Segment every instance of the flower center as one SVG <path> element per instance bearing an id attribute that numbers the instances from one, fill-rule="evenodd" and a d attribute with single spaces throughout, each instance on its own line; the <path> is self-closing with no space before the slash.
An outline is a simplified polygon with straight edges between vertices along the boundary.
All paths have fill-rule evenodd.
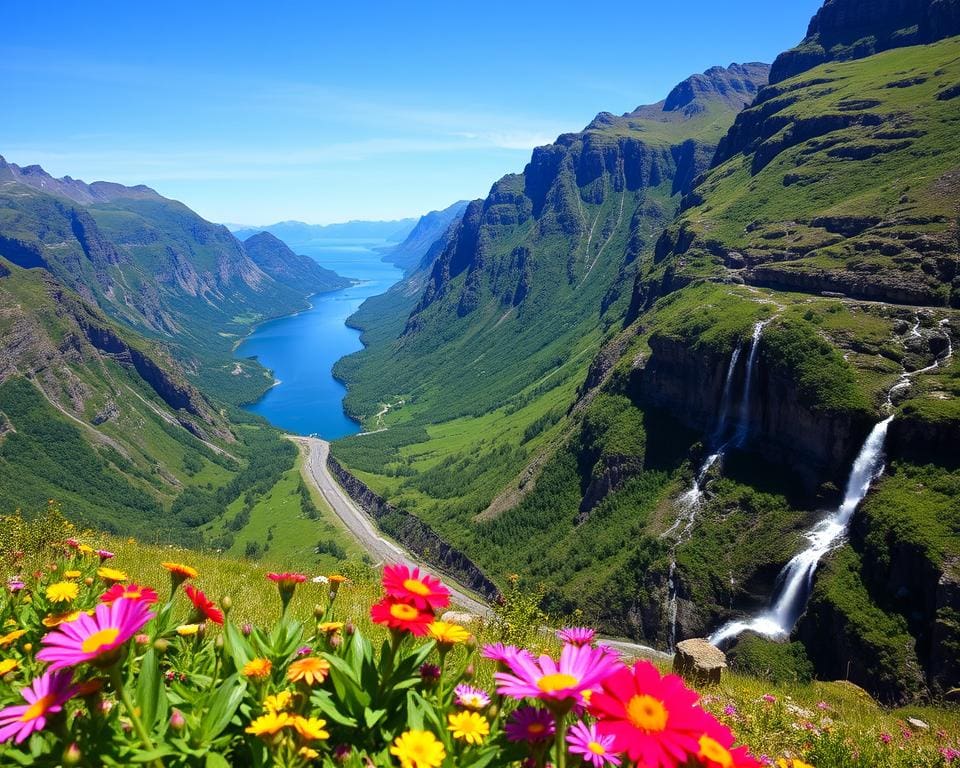
<path id="1" fill-rule="evenodd" d="M 85 653 L 98 653 L 101 649 L 114 643 L 119 635 L 119 629 L 112 627 L 100 630 L 84 639 L 81 645 L 81 650 Z"/>
<path id="2" fill-rule="evenodd" d="M 662 702 L 649 695 L 635 695 L 629 701 L 626 708 L 627 717 L 630 723 L 638 729 L 649 732 L 661 732 L 665 730 L 668 718 L 668 714 Z"/>
<path id="3" fill-rule="evenodd" d="M 411 621 L 417 618 L 420 612 L 415 607 L 402 603 L 396 603 L 390 606 L 390 614 L 396 619 L 404 621 Z"/>
<path id="4" fill-rule="evenodd" d="M 528 733 L 535 735 L 539 735 L 545 731 L 545 725 L 541 723 L 533 723 L 528 726 Z"/>
<path id="5" fill-rule="evenodd" d="M 723 768 L 733 768 L 734 763 L 731 755 L 728 750 L 715 740 L 706 735 L 702 735 L 699 740 L 700 752 L 699 756 L 704 758 L 708 761 L 716 764 Z"/>
<path id="6" fill-rule="evenodd" d="M 590 741 L 587 746 L 590 751 L 594 754 L 602 756 L 606 754 L 606 749 L 603 745 L 598 742 L 594 741 Z"/>
<path id="7" fill-rule="evenodd" d="M 429 586 L 416 579 L 406 579 L 403 583 L 404 588 L 408 591 L 419 596 L 426 596 L 430 595 L 432 591 Z"/>
<path id="8" fill-rule="evenodd" d="M 538 680 L 537 684 L 539 689 L 545 693 L 552 693 L 561 690 L 571 689 L 577 686 L 579 679 L 567 673 L 554 673 L 545 675 Z"/>
<path id="9" fill-rule="evenodd" d="M 123 596 L 132 599 L 138 599 L 142 597 L 142 592 L 138 590 L 128 590 L 123 593 Z"/>
<path id="10" fill-rule="evenodd" d="M 56 698 L 53 694 L 47 694 L 36 701 L 26 710 L 20 718 L 21 722 L 29 722 L 45 714 Z"/>

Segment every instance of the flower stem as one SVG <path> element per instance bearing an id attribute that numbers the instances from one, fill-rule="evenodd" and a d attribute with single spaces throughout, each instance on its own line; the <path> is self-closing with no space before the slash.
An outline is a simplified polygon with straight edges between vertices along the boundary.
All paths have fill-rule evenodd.
<path id="1" fill-rule="evenodd" d="M 558 713 L 556 717 L 556 739 L 555 762 L 556 768 L 566 768 L 566 716 Z"/>
<path id="2" fill-rule="evenodd" d="M 133 726 L 145 749 L 149 751 L 154 749 L 154 745 L 136 712 L 136 708 L 130 698 L 123 681 L 119 662 L 110 668 L 110 676 L 114 687 L 130 718 Z M 158 758 L 153 764 L 162 767 L 162 761 Z"/>

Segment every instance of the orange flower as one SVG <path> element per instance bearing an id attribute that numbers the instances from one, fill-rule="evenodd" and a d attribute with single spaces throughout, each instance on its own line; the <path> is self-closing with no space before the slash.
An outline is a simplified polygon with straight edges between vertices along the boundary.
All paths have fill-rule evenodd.
<path id="1" fill-rule="evenodd" d="M 324 659 L 320 657 L 305 657 L 290 664 L 287 674 L 289 680 L 293 682 L 298 682 L 302 681 L 311 686 L 323 683 L 330 671 L 330 664 Z"/>
<path id="2" fill-rule="evenodd" d="M 272 668 L 272 664 L 268 659 L 262 658 L 256 658 L 245 664 L 242 670 L 242 674 L 248 678 L 263 679 L 270 675 Z"/>

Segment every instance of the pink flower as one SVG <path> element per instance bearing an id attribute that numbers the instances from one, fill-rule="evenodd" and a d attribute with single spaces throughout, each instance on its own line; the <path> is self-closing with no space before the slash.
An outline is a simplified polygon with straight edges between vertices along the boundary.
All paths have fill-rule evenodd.
<path id="1" fill-rule="evenodd" d="M 567 627 L 556 632 L 556 637 L 564 643 L 581 646 L 582 645 L 588 645 L 592 644 L 596 634 L 593 629 L 584 627 Z"/>
<path id="2" fill-rule="evenodd" d="M 408 566 L 401 564 L 385 566 L 382 577 L 382 583 L 388 596 L 410 604 L 423 611 L 434 611 L 449 605 L 450 592 L 439 580 L 415 567 L 411 570 Z"/>
<path id="3" fill-rule="evenodd" d="M 776 697 L 770 694 L 764 694 L 761 698 L 765 703 L 772 704 L 776 702 Z"/>
<path id="4" fill-rule="evenodd" d="M 498 672 L 494 674 L 498 693 L 517 699 L 536 698 L 549 702 L 573 701 L 583 702 L 583 692 L 597 687 L 604 678 L 621 667 L 620 663 L 602 650 L 586 646 L 565 645 L 561 652 L 559 662 L 544 654 L 537 660 L 530 656 L 517 655 L 509 664 L 510 672 Z"/>
<path id="5" fill-rule="evenodd" d="M 112 552 L 102 549 L 97 549 L 96 553 L 102 562 L 112 558 L 115 556 Z"/>
<path id="6" fill-rule="evenodd" d="M 454 692 L 456 705 L 462 707 L 475 710 L 483 709 L 490 704 L 490 697 L 484 690 L 465 684 L 460 684 L 455 687 Z"/>
<path id="7" fill-rule="evenodd" d="M 739 713 L 735 705 L 729 704 L 724 707 L 723 712 L 725 716 L 730 717 L 737 717 Z"/>
<path id="8" fill-rule="evenodd" d="M 880 739 L 884 744 L 888 744 L 892 741 L 892 736 L 886 732 L 880 733 Z"/>
<path id="9" fill-rule="evenodd" d="M 139 631 L 156 614 L 150 613 L 148 605 L 138 600 L 119 598 L 112 603 L 97 605 L 93 616 L 83 613 L 76 619 L 62 624 L 42 638 L 43 648 L 36 655 L 37 659 L 51 662 L 50 671 L 73 666 L 86 662 L 112 661 L 114 652 Z"/>
<path id="10" fill-rule="evenodd" d="M 22 742 L 34 732 L 41 730 L 45 727 L 48 716 L 61 711 L 64 703 L 74 696 L 78 690 L 77 686 L 72 685 L 72 671 L 55 672 L 49 671 L 36 679 L 20 692 L 27 704 L 9 706 L 0 711 L 0 742 L 6 742 L 12 739 L 18 744 Z"/>
<path id="11" fill-rule="evenodd" d="M 532 659 L 532 655 L 527 650 L 518 648 L 512 645 L 505 645 L 501 643 L 487 644 L 483 649 L 481 653 L 483 657 L 497 662 L 505 667 L 511 667 L 516 659 L 520 656 L 525 656 Z"/>
<path id="12" fill-rule="evenodd" d="M 589 763 L 596 768 L 602 768 L 605 764 L 620 765 L 621 759 L 612 752 L 614 737 L 610 735 L 603 736 L 598 734 L 595 723 L 588 725 L 581 721 L 577 721 L 570 729 L 567 738 L 570 753 L 581 756 L 585 763 Z"/>
<path id="13" fill-rule="evenodd" d="M 510 716 L 505 727 L 505 733 L 508 740 L 515 742 L 526 742 L 535 743 L 550 740 L 555 732 L 555 721 L 549 711 L 529 706 L 517 708 Z"/>
<path id="14" fill-rule="evenodd" d="M 829 704 L 825 701 L 819 701 L 816 706 L 819 709 L 823 711 L 831 709 L 830 708 Z"/>

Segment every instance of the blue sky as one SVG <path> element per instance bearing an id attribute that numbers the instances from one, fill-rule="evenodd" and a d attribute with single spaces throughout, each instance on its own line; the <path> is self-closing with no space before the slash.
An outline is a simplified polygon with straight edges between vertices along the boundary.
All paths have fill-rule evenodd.
<path id="1" fill-rule="evenodd" d="M 481 197 L 502 174 L 523 169 L 532 147 L 584 126 L 599 110 L 620 113 L 660 100 L 678 80 L 717 64 L 768 60 L 800 40 L 820 0 L 649 3 L 633 2 L 338 2 L 116 2 L 68 3 L 55 0 L 12 0 L 4 5 L 4 34 L 0 43 L 0 86 L 4 107 L 0 125 L 0 154 L 19 164 L 39 163 L 54 175 L 149 184 L 165 195 L 182 200 L 210 220 L 260 224 L 291 218 L 317 223 L 412 216 L 463 198 Z"/>

